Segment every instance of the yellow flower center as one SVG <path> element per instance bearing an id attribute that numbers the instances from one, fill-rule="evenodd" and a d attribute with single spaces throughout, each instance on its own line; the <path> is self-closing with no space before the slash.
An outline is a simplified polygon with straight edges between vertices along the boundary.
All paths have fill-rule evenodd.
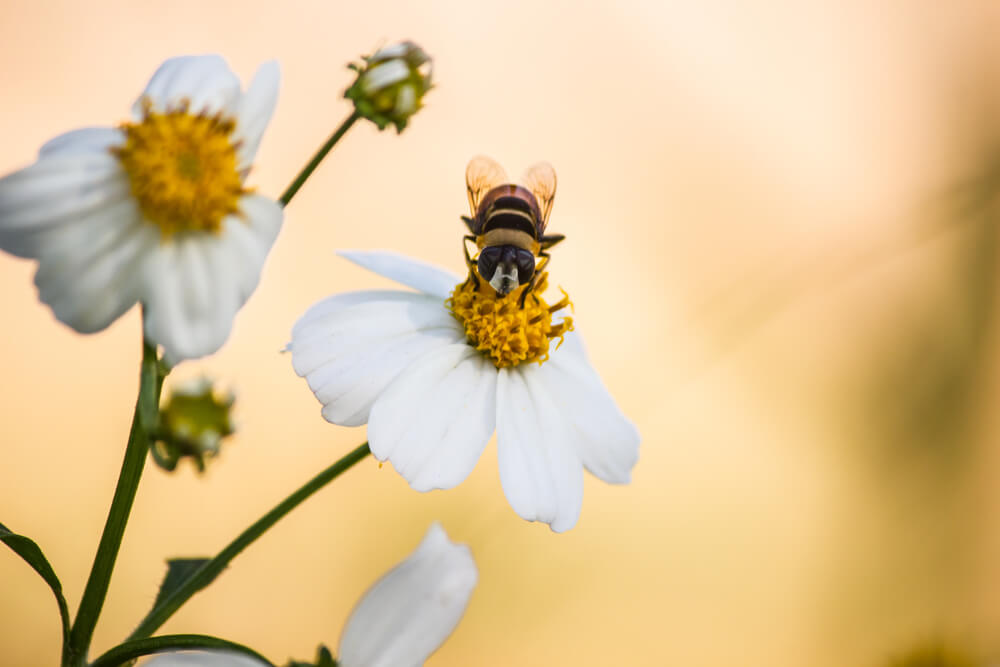
<path id="1" fill-rule="evenodd" d="M 126 134 L 125 144 L 113 150 L 129 176 L 132 194 L 137 200 L 146 219 L 159 226 L 163 237 L 187 231 L 218 232 L 224 216 L 238 212 L 238 198 L 246 193 L 237 164 L 236 147 L 230 138 L 236 123 L 218 116 L 192 115 L 185 106 L 165 113 L 152 112 L 148 106 L 140 123 L 125 123 L 122 128 Z"/>
<path id="2" fill-rule="evenodd" d="M 457 286 L 446 304 L 454 315 L 463 325 L 469 344 L 489 357 L 497 368 L 515 366 L 523 362 L 537 361 L 541 364 L 549 358 L 549 347 L 551 339 L 560 338 L 560 344 L 565 333 L 573 329 L 572 318 L 566 316 L 558 324 L 552 325 L 552 314 L 572 304 L 567 294 L 563 291 L 563 298 L 550 307 L 540 295 L 547 288 L 547 273 L 542 273 L 534 289 L 527 295 L 522 306 L 521 298 L 528 285 L 524 285 L 501 298 L 485 280 L 469 280 Z"/>

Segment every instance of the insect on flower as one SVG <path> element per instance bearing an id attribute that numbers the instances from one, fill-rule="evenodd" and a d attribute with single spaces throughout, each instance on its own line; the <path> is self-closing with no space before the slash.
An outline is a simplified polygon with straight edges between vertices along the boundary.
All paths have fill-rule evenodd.
<path id="1" fill-rule="evenodd" d="M 483 179 L 467 178 L 472 206 L 479 219 L 469 223 L 482 245 L 478 261 L 466 254 L 466 279 L 418 260 L 387 252 L 341 252 L 347 259 L 415 290 L 371 290 L 334 295 L 315 304 L 295 323 L 289 345 L 294 370 L 306 380 L 322 406 L 323 417 L 334 424 L 355 426 L 367 424 L 370 449 L 379 461 L 389 461 L 416 491 L 453 488 L 468 476 L 496 430 L 498 464 L 503 490 L 515 512 L 526 520 L 546 522 L 557 533 L 575 526 L 583 500 L 583 469 L 614 485 L 627 483 L 638 457 L 639 432 L 620 410 L 590 362 L 580 335 L 563 309 L 571 305 L 567 293 L 550 305 L 544 295 L 548 284 L 547 257 L 535 264 L 535 254 L 551 243 L 543 233 L 556 183 L 551 167 L 528 170 L 538 180 L 522 187 L 506 184 L 502 171 L 476 158 L 466 175 L 485 175 Z M 489 270 L 493 253 L 499 253 L 496 266 Z M 498 287 L 487 281 L 499 273 Z"/>
<path id="2" fill-rule="evenodd" d="M 466 261 L 470 271 L 470 279 L 477 286 L 480 277 L 489 283 L 502 298 L 519 286 L 528 285 L 519 298 L 522 308 L 528 294 L 538 286 L 539 276 L 549 261 L 548 249 L 564 239 L 564 235 L 546 235 L 545 231 L 555 196 L 557 181 L 553 167 L 545 162 L 538 163 L 527 170 L 521 180 L 522 184 L 509 183 L 504 169 L 492 159 L 484 156 L 477 156 L 470 161 L 466 170 L 466 184 L 472 217 L 462 217 L 472 234 L 464 237 Z M 475 259 L 469 254 L 467 241 L 474 241 L 480 253 Z"/>

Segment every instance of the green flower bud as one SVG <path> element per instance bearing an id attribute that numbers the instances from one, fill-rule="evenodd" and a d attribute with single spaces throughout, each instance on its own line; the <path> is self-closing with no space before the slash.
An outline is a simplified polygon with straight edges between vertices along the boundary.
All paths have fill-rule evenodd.
<path id="1" fill-rule="evenodd" d="M 373 56 L 363 56 L 363 63 L 352 63 L 347 67 L 359 73 L 357 79 L 345 93 L 345 97 L 353 101 L 357 114 L 374 122 L 381 131 L 390 124 L 395 125 L 397 132 L 402 132 L 411 116 L 421 108 L 423 97 L 431 88 L 432 60 L 420 47 L 408 40 L 379 50 Z"/>
<path id="2" fill-rule="evenodd" d="M 166 470 L 173 471 L 182 458 L 190 458 L 199 472 L 204 472 L 206 460 L 215 457 L 219 452 L 222 439 L 232 434 L 234 429 L 230 414 L 235 398 L 231 393 L 215 391 L 210 380 L 203 378 L 174 387 L 169 399 L 160 410 L 158 427 L 153 436 L 151 453 L 156 463 Z"/>

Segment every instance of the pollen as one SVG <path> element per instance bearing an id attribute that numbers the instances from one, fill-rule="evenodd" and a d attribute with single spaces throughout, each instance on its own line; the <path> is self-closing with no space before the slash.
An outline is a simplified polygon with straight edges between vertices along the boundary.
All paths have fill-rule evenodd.
<path id="1" fill-rule="evenodd" d="M 542 273 L 536 285 L 521 304 L 522 295 L 528 286 L 524 285 L 503 297 L 499 296 L 487 282 L 474 276 L 464 283 L 457 286 L 446 303 L 453 314 L 463 325 L 468 343 L 489 358 L 497 368 L 511 367 L 526 362 L 544 363 L 549 357 L 550 342 L 557 337 L 560 345 L 564 334 L 573 329 L 572 318 L 567 316 L 555 324 L 551 323 L 553 314 L 571 304 L 565 291 L 561 300 L 550 306 L 541 296 L 547 286 L 547 273 Z"/>
<path id="2" fill-rule="evenodd" d="M 219 232 L 224 216 L 237 213 L 239 197 L 248 192 L 243 186 L 236 153 L 237 145 L 231 141 L 235 122 L 217 115 L 191 114 L 185 106 L 162 113 L 153 112 L 147 104 L 142 122 L 123 124 L 126 142 L 113 150 L 129 177 L 131 189 L 146 219 L 160 228 L 162 238 L 167 238 L 182 232 Z"/>

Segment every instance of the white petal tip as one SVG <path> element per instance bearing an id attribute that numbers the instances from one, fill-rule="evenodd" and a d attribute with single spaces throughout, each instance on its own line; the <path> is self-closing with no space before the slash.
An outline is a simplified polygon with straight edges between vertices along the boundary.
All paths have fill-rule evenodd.
<path id="1" fill-rule="evenodd" d="M 363 597 L 347 622 L 340 644 L 340 664 L 346 667 L 365 667 L 369 665 L 421 665 L 449 636 L 461 618 L 478 579 L 478 571 L 467 545 L 451 543 L 441 526 L 435 523 L 431 525 L 422 541 L 412 554 L 381 578 Z"/>
<path id="2" fill-rule="evenodd" d="M 361 267 L 424 293 L 444 299 L 449 297 L 451 292 L 461 279 L 441 267 L 388 250 L 338 250 L 337 254 Z"/>

